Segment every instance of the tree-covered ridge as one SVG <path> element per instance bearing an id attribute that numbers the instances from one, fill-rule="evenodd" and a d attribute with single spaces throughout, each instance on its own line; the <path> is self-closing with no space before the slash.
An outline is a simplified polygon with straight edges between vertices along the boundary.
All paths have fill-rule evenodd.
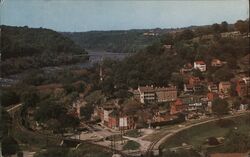
<path id="1" fill-rule="evenodd" d="M 70 38 L 83 48 L 90 49 L 99 49 L 117 53 L 131 52 L 135 52 L 144 48 L 150 45 L 154 42 L 159 41 L 159 35 L 146 35 L 144 34 L 145 30 L 131 30 L 127 31 L 100 31 L 82 32 L 68 33 L 64 33 L 62 34 Z"/>
<path id="2" fill-rule="evenodd" d="M 147 48 L 120 62 L 110 60 L 106 60 L 103 65 L 104 76 L 104 80 L 101 85 L 104 92 L 111 96 L 123 91 L 130 87 L 134 88 L 145 85 L 166 86 L 169 84 L 175 84 L 179 89 L 183 87 L 184 78 L 179 74 L 179 70 L 186 64 L 189 63 L 193 64 L 194 61 L 201 60 L 205 62 L 208 68 L 207 72 L 203 73 L 194 70 L 193 75 L 212 82 L 229 81 L 239 70 L 240 60 L 249 53 L 249 39 L 245 34 L 249 31 L 246 29 L 241 29 L 248 25 L 249 21 L 237 21 L 230 29 L 225 21 L 221 24 L 214 24 L 207 28 L 201 27 L 191 30 L 192 29 L 187 29 L 181 32 L 174 34 L 166 34 L 162 35 L 160 41 L 149 46 Z M 221 68 L 215 68 L 211 67 L 211 63 L 212 59 L 218 59 L 226 62 L 227 64 Z M 223 37 L 221 33 L 231 33 L 235 31 L 239 31 L 242 33 L 237 37 Z M 163 47 L 166 45 L 173 45 L 170 49 Z M 202 39 L 207 36 L 211 37 L 208 39 Z M 198 41 L 193 39 L 198 38 Z M 249 69 L 243 69 L 246 71 Z"/>
<path id="3" fill-rule="evenodd" d="M 24 70 L 31 69 L 38 69 L 47 66 L 55 66 L 69 64 L 74 64 L 80 61 L 85 61 L 88 57 L 81 57 L 73 56 L 77 54 L 88 53 L 83 49 L 81 48 L 68 38 L 64 36 L 59 33 L 52 30 L 40 28 L 17 27 L 5 26 L 1 26 L 1 68 L 2 76 L 23 72 Z"/>
<path id="4" fill-rule="evenodd" d="M 78 54 L 82 52 L 81 48 L 68 38 L 52 30 L 40 28 L 17 27 L 3 26 L 1 26 L 1 40 L 2 56 L 2 60 L 15 57 L 21 57 L 38 55 L 45 54 L 51 54 L 49 53 L 58 54 L 64 53 L 67 54 Z"/>

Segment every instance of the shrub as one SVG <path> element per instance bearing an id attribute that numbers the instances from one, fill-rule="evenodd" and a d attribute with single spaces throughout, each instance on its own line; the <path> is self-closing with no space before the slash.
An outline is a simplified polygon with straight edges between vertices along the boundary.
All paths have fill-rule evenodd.
<path id="1" fill-rule="evenodd" d="M 235 126 L 235 122 L 233 120 L 227 119 L 219 119 L 221 120 L 217 121 L 217 125 L 223 128 L 228 128 L 233 126 L 234 124 Z"/>
<path id="2" fill-rule="evenodd" d="M 127 142 L 123 147 L 124 150 L 135 150 L 140 148 L 140 144 L 134 141 L 131 140 L 127 141 Z"/>

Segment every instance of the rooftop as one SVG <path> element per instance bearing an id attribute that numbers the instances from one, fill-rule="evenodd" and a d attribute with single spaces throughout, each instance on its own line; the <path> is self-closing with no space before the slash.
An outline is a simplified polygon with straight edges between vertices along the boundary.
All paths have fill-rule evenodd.
<path id="1" fill-rule="evenodd" d="M 205 62 L 203 61 L 195 61 L 194 63 L 196 64 L 205 65 Z"/>

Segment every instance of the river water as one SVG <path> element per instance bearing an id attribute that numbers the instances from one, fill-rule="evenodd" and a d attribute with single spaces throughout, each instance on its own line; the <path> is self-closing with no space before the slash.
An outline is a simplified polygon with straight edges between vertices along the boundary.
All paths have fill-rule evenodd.
<path id="1" fill-rule="evenodd" d="M 41 69 L 48 73 L 53 73 L 53 72 L 65 69 L 69 69 L 73 67 L 87 68 L 91 68 L 94 64 L 98 64 L 104 60 L 106 59 L 117 60 L 122 60 L 127 57 L 132 55 L 130 54 L 132 53 L 115 53 L 103 51 L 91 50 L 87 50 L 89 56 L 89 60 L 82 63 L 73 64 L 69 65 L 55 66 L 44 67 Z M 6 78 L 0 78 L 0 86 L 8 86 L 12 85 L 16 83 L 21 79 L 27 75 L 30 71 L 31 70 L 29 70 L 24 71 L 24 72 L 12 75 Z"/>

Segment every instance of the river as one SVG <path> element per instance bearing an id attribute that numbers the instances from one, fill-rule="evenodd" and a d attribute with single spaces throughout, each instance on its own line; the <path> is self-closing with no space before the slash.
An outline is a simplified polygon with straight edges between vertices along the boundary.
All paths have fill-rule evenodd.
<path id="1" fill-rule="evenodd" d="M 100 50 L 87 50 L 89 56 L 89 60 L 81 63 L 78 63 L 69 65 L 53 66 L 44 67 L 41 69 L 48 73 L 52 73 L 56 71 L 65 69 L 69 69 L 73 67 L 87 68 L 91 68 L 94 64 L 99 63 L 106 59 L 117 60 L 122 60 L 127 57 L 133 55 L 130 53 L 116 53 L 108 52 Z M 7 78 L 0 78 L 0 86 L 9 86 L 19 82 L 17 81 L 24 77 L 31 71 L 29 70 L 25 70 L 24 72 L 12 75 L 11 75 Z"/>

